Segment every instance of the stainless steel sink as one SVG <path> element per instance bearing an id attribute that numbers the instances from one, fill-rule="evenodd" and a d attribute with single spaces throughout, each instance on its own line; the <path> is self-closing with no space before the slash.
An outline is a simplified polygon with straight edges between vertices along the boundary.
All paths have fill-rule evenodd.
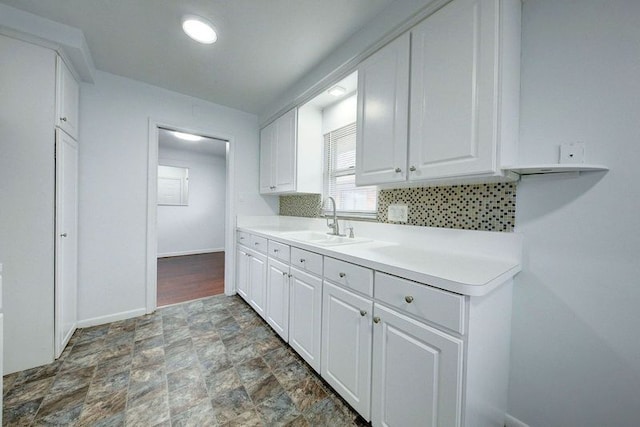
<path id="1" fill-rule="evenodd" d="M 337 236 L 317 231 L 297 231 L 295 232 L 291 232 L 283 233 L 281 236 L 294 240 L 311 244 L 323 246 L 335 246 L 369 242 L 373 239 L 359 238 L 350 238 L 341 236 Z"/>

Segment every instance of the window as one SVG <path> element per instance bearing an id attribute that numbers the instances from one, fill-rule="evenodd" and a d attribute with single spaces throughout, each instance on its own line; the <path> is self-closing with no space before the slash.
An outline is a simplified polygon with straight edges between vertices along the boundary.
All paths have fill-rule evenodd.
<path id="1" fill-rule="evenodd" d="M 356 187 L 355 182 L 356 124 L 354 123 L 328 133 L 324 136 L 325 154 L 325 163 L 324 192 L 325 198 L 330 196 L 335 199 L 337 211 L 343 215 L 369 217 L 374 217 L 376 213 L 377 191 L 375 186 L 366 186 Z"/>

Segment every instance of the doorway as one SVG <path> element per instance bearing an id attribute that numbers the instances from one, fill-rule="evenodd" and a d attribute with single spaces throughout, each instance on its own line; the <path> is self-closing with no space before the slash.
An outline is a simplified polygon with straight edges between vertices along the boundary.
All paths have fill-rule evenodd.
<path id="1" fill-rule="evenodd" d="M 228 219 L 232 210 L 229 197 L 231 186 L 229 168 L 231 153 L 231 139 L 214 133 L 159 123 L 150 120 L 149 157 L 147 269 L 147 312 L 153 312 L 155 308 L 223 293 L 229 274 L 224 264 L 231 265 L 226 247 L 229 240 L 227 230 Z"/>

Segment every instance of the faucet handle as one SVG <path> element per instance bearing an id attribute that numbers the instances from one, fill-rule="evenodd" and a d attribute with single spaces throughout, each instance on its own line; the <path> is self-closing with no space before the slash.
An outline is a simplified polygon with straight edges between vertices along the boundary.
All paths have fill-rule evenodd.
<path id="1" fill-rule="evenodd" d="M 354 235 L 353 227 L 347 227 L 349 230 L 349 236 L 347 237 L 352 238 L 356 237 Z"/>

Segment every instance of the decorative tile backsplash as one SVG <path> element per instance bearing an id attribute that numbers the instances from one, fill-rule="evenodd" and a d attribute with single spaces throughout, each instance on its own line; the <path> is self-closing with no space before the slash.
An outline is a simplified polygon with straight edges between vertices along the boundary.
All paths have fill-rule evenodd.
<path id="1" fill-rule="evenodd" d="M 378 199 L 377 218 L 379 222 L 394 223 L 388 220 L 387 215 L 389 204 L 408 205 L 408 220 L 406 224 L 411 225 L 476 230 L 512 232 L 515 225 L 516 183 L 497 183 L 495 184 L 463 185 L 440 187 L 424 187 L 378 190 Z M 292 216 L 315 217 L 320 216 L 322 199 L 320 194 L 280 196 L 280 215 Z"/>
<path id="2" fill-rule="evenodd" d="M 498 183 L 496 184 L 461 185 L 442 187 L 424 187 L 382 190 L 378 191 L 378 201 L 377 218 L 379 222 L 394 223 L 388 220 L 387 215 L 389 205 L 393 204 L 408 205 L 408 219 L 407 224 L 411 225 L 487 231 L 502 231 L 509 232 L 513 231 L 515 224 L 516 194 L 516 183 Z"/>
<path id="3" fill-rule="evenodd" d="M 317 217 L 321 215 L 322 203 L 322 198 L 321 194 L 297 194 L 295 195 L 284 195 L 279 197 L 279 214 L 285 216 L 312 217 Z"/>

